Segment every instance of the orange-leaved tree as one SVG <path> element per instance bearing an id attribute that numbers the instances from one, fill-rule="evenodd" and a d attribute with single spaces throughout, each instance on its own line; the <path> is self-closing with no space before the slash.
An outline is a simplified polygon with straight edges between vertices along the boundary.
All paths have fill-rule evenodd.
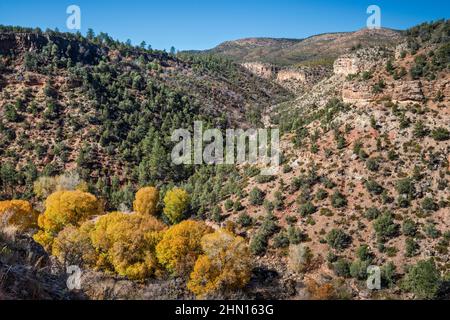
<path id="1" fill-rule="evenodd" d="M 244 287 L 249 282 L 251 274 L 251 258 L 247 245 L 242 237 L 236 236 L 227 230 L 221 229 L 213 233 L 205 235 L 201 240 L 201 244 L 204 254 L 200 256 L 196 262 L 188 284 L 188 289 L 200 297 L 220 291 L 233 290 Z"/>
<path id="2" fill-rule="evenodd" d="M 1 224 L 10 225 L 15 225 L 18 229 L 23 231 L 32 228 L 37 227 L 38 212 L 34 210 L 32 206 L 28 201 L 18 200 L 11 200 L 7 201 L 0 201 L 0 220 Z"/>
<path id="3" fill-rule="evenodd" d="M 154 187 L 144 187 L 137 191 L 133 205 L 135 211 L 142 214 L 155 215 L 157 211 L 157 207 L 159 199 L 159 191 Z"/>
<path id="4" fill-rule="evenodd" d="M 146 214 L 129 214 L 118 212 L 113 212 L 99 218 L 95 224 L 91 233 L 91 238 L 92 244 L 99 256 L 96 265 L 97 268 L 110 270 L 134 280 L 141 280 L 158 273 L 159 269 L 155 251 L 155 247 L 160 241 L 163 236 L 166 226 L 154 217 Z"/>
<path id="5" fill-rule="evenodd" d="M 53 240 L 64 227 L 69 225 L 78 226 L 83 222 L 95 216 L 103 214 L 101 204 L 95 196 L 91 194 L 77 190 L 73 191 L 59 191 L 54 193 L 47 198 L 45 202 L 45 212 L 38 217 L 38 224 L 41 229 L 34 237 L 34 239 L 48 250 L 50 250 L 53 242 Z"/>
<path id="6" fill-rule="evenodd" d="M 186 220 L 169 228 L 156 248 L 157 257 L 160 263 L 170 272 L 177 275 L 186 275 L 190 273 L 197 258 L 202 252 L 201 240 L 204 235 L 214 231 L 203 222 L 190 220 Z"/>

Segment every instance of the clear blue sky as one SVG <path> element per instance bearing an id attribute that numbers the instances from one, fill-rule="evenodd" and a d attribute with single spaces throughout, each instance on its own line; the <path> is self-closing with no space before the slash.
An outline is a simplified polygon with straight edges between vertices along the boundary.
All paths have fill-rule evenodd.
<path id="1" fill-rule="evenodd" d="M 382 26 L 397 29 L 404 29 L 422 22 L 450 17 L 450 0 L 411 0 L 407 1 L 365 0 L 200 0 L 75 0 L 68 1 L 64 0 L 53 1 L 48 0 L 0 0 L 0 24 L 47 28 L 57 28 L 66 32 L 67 6 L 73 4 L 80 6 L 82 15 L 82 31 L 83 35 L 89 27 L 97 32 L 101 31 L 106 32 L 114 38 L 124 41 L 129 38 L 136 44 L 144 40 L 155 48 L 168 50 L 172 45 L 181 50 L 210 48 L 224 41 L 247 37 L 265 36 L 271 37 L 301 38 L 325 32 L 353 31 L 364 27 L 367 19 L 366 8 L 372 4 L 379 5 L 382 11 Z"/>

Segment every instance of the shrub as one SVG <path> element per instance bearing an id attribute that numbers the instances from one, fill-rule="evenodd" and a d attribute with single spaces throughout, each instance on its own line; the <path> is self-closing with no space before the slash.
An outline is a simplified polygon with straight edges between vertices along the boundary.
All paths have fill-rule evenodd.
<path id="1" fill-rule="evenodd" d="M 357 252 L 356 253 L 358 258 L 362 261 L 370 261 L 372 260 L 374 256 L 370 249 L 368 245 L 361 245 L 357 250 Z"/>
<path id="2" fill-rule="evenodd" d="M 299 229 L 293 226 L 290 226 L 288 229 L 288 234 L 289 242 L 292 244 L 298 244 L 303 241 L 307 238 L 307 235 L 305 234 Z"/>
<path id="3" fill-rule="evenodd" d="M 243 238 L 235 236 L 229 232 L 222 229 L 213 233 L 205 235 L 201 241 L 201 247 L 204 254 L 200 256 L 196 262 L 188 284 L 188 289 L 198 296 L 201 297 L 211 293 L 238 289 L 243 287 L 249 282 L 251 274 L 251 262 L 247 247 Z"/>
<path id="4" fill-rule="evenodd" d="M 327 191 L 323 189 L 319 189 L 316 195 L 316 199 L 320 201 L 326 199 L 328 197 L 328 193 Z"/>
<path id="5" fill-rule="evenodd" d="M 138 190 L 135 197 L 133 204 L 134 211 L 141 214 L 154 215 L 157 213 L 157 207 L 159 199 L 159 192 L 156 188 L 152 187 L 146 187 Z"/>
<path id="6" fill-rule="evenodd" d="M 347 200 L 345 196 L 341 193 L 339 192 L 335 192 L 332 196 L 332 203 L 333 207 L 337 208 L 341 208 L 347 206 Z"/>
<path id="7" fill-rule="evenodd" d="M 242 227 L 248 227 L 252 225 L 253 223 L 253 219 L 246 213 L 244 212 L 240 214 L 237 220 L 237 223 Z"/>
<path id="8" fill-rule="evenodd" d="M 256 187 L 254 188 L 253 188 L 249 194 L 249 200 L 252 205 L 262 205 L 264 202 L 265 195 L 263 191 Z"/>
<path id="9" fill-rule="evenodd" d="M 426 211 L 436 211 L 438 209 L 438 205 L 434 202 L 433 198 L 428 197 L 424 199 L 422 203 L 422 208 Z"/>
<path id="10" fill-rule="evenodd" d="M 406 219 L 403 223 L 402 228 L 402 232 L 404 235 L 413 237 L 416 235 L 417 229 L 416 223 L 412 220 L 410 219 Z"/>
<path id="11" fill-rule="evenodd" d="M 357 279 L 359 280 L 363 280 L 367 279 L 367 268 L 369 267 L 370 263 L 371 262 L 367 261 L 356 260 L 351 264 L 349 268 L 349 272 L 352 277 Z"/>
<path id="12" fill-rule="evenodd" d="M 256 177 L 256 182 L 260 184 L 268 183 L 275 180 L 275 176 L 269 175 L 260 175 Z"/>
<path id="13" fill-rule="evenodd" d="M 35 228 L 37 225 L 38 213 L 33 209 L 31 205 L 28 201 L 18 200 L 11 200 L 9 201 L 0 201 L 0 225 L 6 224 L 7 225 L 12 225 L 17 226 L 19 230 L 24 231 L 31 228 Z"/>
<path id="14" fill-rule="evenodd" d="M 366 161 L 366 165 L 369 170 L 375 172 L 379 170 L 379 163 L 378 159 L 371 158 Z"/>
<path id="15" fill-rule="evenodd" d="M 428 135 L 428 130 L 425 126 L 422 121 L 418 121 L 415 125 L 413 130 L 413 134 L 415 138 L 422 138 Z"/>
<path id="16" fill-rule="evenodd" d="M 310 248 L 304 245 L 291 245 L 289 249 L 289 266 L 291 270 L 295 272 L 302 273 L 309 271 L 311 269 L 313 261 L 313 254 Z"/>
<path id="17" fill-rule="evenodd" d="M 166 216 L 173 224 L 178 223 L 184 219 L 187 211 L 189 207 L 190 202 L 188 193 L 184 190 L 179 188 L 175 188 L 168 191 L 164 198 L 164 213 Z"/>
<path id="18" fill-rule="evenodd" d="M 342 229 L 332 229 L 328 234 L 326 238 L 328 245 L 333 248 L 338 250 L 342 250 L 346 248 L 350 245 L 351 241 L 351 237 L 345 233 Z"/>
<path id="19" fill-rule="evenodd" d="M 396 281 L 396 268 L 394 263 L 392 262 L 388 262 L 388 263 L 382 266 L 381 269 L 381 282 L 382 286 L 391 288 L 395 283 Z"/>
<path id="20" fill-rule="evenodd" d="M 433 299 L 437 297 L 441 284 L 442 279 L 441 278 L 440 273 L 436 267 L 435 262 L 432 259 L 428 260 L 419 261 L 416 265 L 410 267 L 404 278 L 403 286 L 406 290 L 414 293 L 418 299 Z"/>
<path id="21" fill-rule="evenodd" d="M 380 215 L 381 213 L 379 209 L 374 207 L 367 209 L 364 215 L 364 216 L 370 221 L 377 219 Z"/>
<path id="22" fill-rule="evenodd" d="M 337 276 L 342 277 L 349 277 L 350 275 L 350 268 L 349 263 L 346 259 L 342 258 L 338 258 L 333 264 L 333 270 Z"/>
<path id="23" fill-rule="evenodd" d="M 48 250 L 50 250 L 52 244 L 52 240 L 64 227 L 69 225 L 78 226 L 83 222 L 91 218 L 91 217 L 101 215 L 103 211 L 100 203 L 94 195 L 76 190 L 74 191 L 59 191 L 54 193 L 47 198 L 45 202 L 46 209 L 44 213 L 39 216 L 38 220 L 38 224 L 41 229 L 34 237 L 34 239 Z"/>
<path id="24" fill-rule="evenodd" d="M 290 243 L 288 235 L 287 236 L 286 232 L 279 232 L 273 239 L 273 243 L 275 248 L 284 248 L 288 246 L 289 246 Z"/>
<path id="25" fill-rule="evenodd" d="M 250 250 L 252 254 L 259 256 L 263 255 L 266 252 L 268 244 L 268 239 L 267 235 L 260 231 L 254 235 L 250 242 Z"/>
<path id="26" fill-rule="evenodd" d="M 244 209 L 243 205 L 242 204 L 239 200 L 238 200 L 234 202 L 233 205 L 233 210 L 237 212 L 238 212 Z"/>
<path id="27" fill-rule="evenodd" d="M 427 236 L 433 239 L 435 239 L 439 238 L 441 234 L 439 230 L 438 231 L 433 223 L 429 223 L 425 225 L 424 230 Z"/>
<path id="28" fill-rule="evenodd" d="M 397 181 L 396 185 L 396 189 L 399 194 L 402 195 L 411 195 L 415 192 L 415 188 L 413 182 L 410 178 L 406 178 L 398 181 Z"/>
<path id="29" fill-rule="evenodd" d="M 445 128 L 439 127 L 432 131 L 432 138 L 436 140 L 437 141 L 445 141 L 450 139 L 450 131 Z"/>
<path id="30" fill-rule="evenodd" d="M 413 257 L 417 255 L 418 254 L 419 246 L 416 241 L 415 241 L 411 238 L 406 238 L 405 243 L 405 256 L 408 257 Z"/>
<path id="31" fill-rule="evenodd" d="M 231 199 L 227 199 L 224 204 L 225 210 L 227 211 L 231 211 L 233 207 L 233 201 Z"/>
<path id="32" fill-rule="evenodd" d="M 365 182 L 365 186 L 369 192 L 376 195 L 380 195 L 383 191 L 384 190 L 382 186 L 379 183 L 372 179 L 370 179 Z"/>
<path id="33" fill-rule="evenodd" d="M 178 275 L 184 275 L 190 273 L 198 256 L 202 253 L 201 246 L 201 240 L 204 235 L 212 232 L 212 229 L 203 222 L 199 222 L 191 220 L 187 220 L 173 226 L 166 231 L 160 243 L 156 247 L 156 255 L 160 263 L 168 270 L 172 273 Z"/>
<path id="34" fill-rule="evenodd" d="M 299 211 L 300 215 L 303 217 L 305 217 L 314 213 L 317 211 L 317 208 L 309 201 L 304 204 L 300 206 Z"/>
<path id="35" fill-rule="evenodd" d="M 375 230 L 377 236 L 380 241 L 384 241 L 390 238 L 395 237 L 398 233 L 399 225 L 395 224 L 393 216 L 390 212 L 386 212 L 384 213 L 374 221 L 373 226 Z"/>

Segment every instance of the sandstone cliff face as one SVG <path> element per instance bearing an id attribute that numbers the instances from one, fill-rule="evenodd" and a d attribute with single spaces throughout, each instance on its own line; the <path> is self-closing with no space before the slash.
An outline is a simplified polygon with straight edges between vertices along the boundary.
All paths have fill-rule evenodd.
<path id="1" fill-rule="evenodd" d="M 392 98 L 393 102 L 420 102 L 424 100 L 424 95 L 422 89 L 422 85 L 421 81 L 397 81 L 392 94 Z"/>
<path id="2" fill-rule="evenodd" d="M 340 57 L 336 60 L 333 66 L 334 72 L 335 74 L 347 76 L 370 70 L 380 64 L 382 64 L 387 61 L 387 57 L 389 52 L 382 48 L 378 47 L 372 48 L 367 48 L 359 50 L 353 53 L 347 54 Z"/>
<path id="3" fill-rule="evenodd" d="M 372 91 L 371 87 L 367 83 L 361 82 L 344 82 L 342 90 L 342 98 L 345 103 L 368 103 L 374 100 L 375 96 Z"/>
<path id="4" fill-rule="evenodd" d="M 277 68 L 274 66 L 269 64 L 257 62 L 250 62 L 246 63 L 243 63 L 242 66 L 254 74 L 262 78 L 267 79 L 271 79 L 277 72 Z"/>
<path id="5" fill-rule="evenodd" d="M 299 93 L 310 87 L 331 74 L 330 69 L 323 67 L 288 67 L 284 68 L 265 63 L 255 62 L 242 63 L 242 66 L 254 74 L 265 79 L 270 79 L 294 93 Z"/>
<path id="6" fill-rule="evenodd" d="M 355 57 L 345 56 L 338 58 L 335 62 L 333 67 L 335 75 L 342 75 L 346 76 L 352 74 L 356 74 L 360 72 L 360 69 L 358 61 Z"/>

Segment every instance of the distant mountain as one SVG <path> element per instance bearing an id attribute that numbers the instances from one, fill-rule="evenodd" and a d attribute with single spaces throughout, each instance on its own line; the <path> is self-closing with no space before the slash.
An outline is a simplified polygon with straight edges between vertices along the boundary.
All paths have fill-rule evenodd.
<path id="1" fill-rule="evenodd" d="M 389 29 L 371 30 L 365 29 L 353 32 L 328 33 L 314 36 L 304 39 L 249 38 L 225 42 L 212 49 L 201 52 L 223 55 L 240 63 L 257 61 L 284 66 L 300 64 L 319 64 L 331 65 L 338 56 L 361 47 L 392 45 L 401 41 L 403 37 L 403 32 Z"/>

